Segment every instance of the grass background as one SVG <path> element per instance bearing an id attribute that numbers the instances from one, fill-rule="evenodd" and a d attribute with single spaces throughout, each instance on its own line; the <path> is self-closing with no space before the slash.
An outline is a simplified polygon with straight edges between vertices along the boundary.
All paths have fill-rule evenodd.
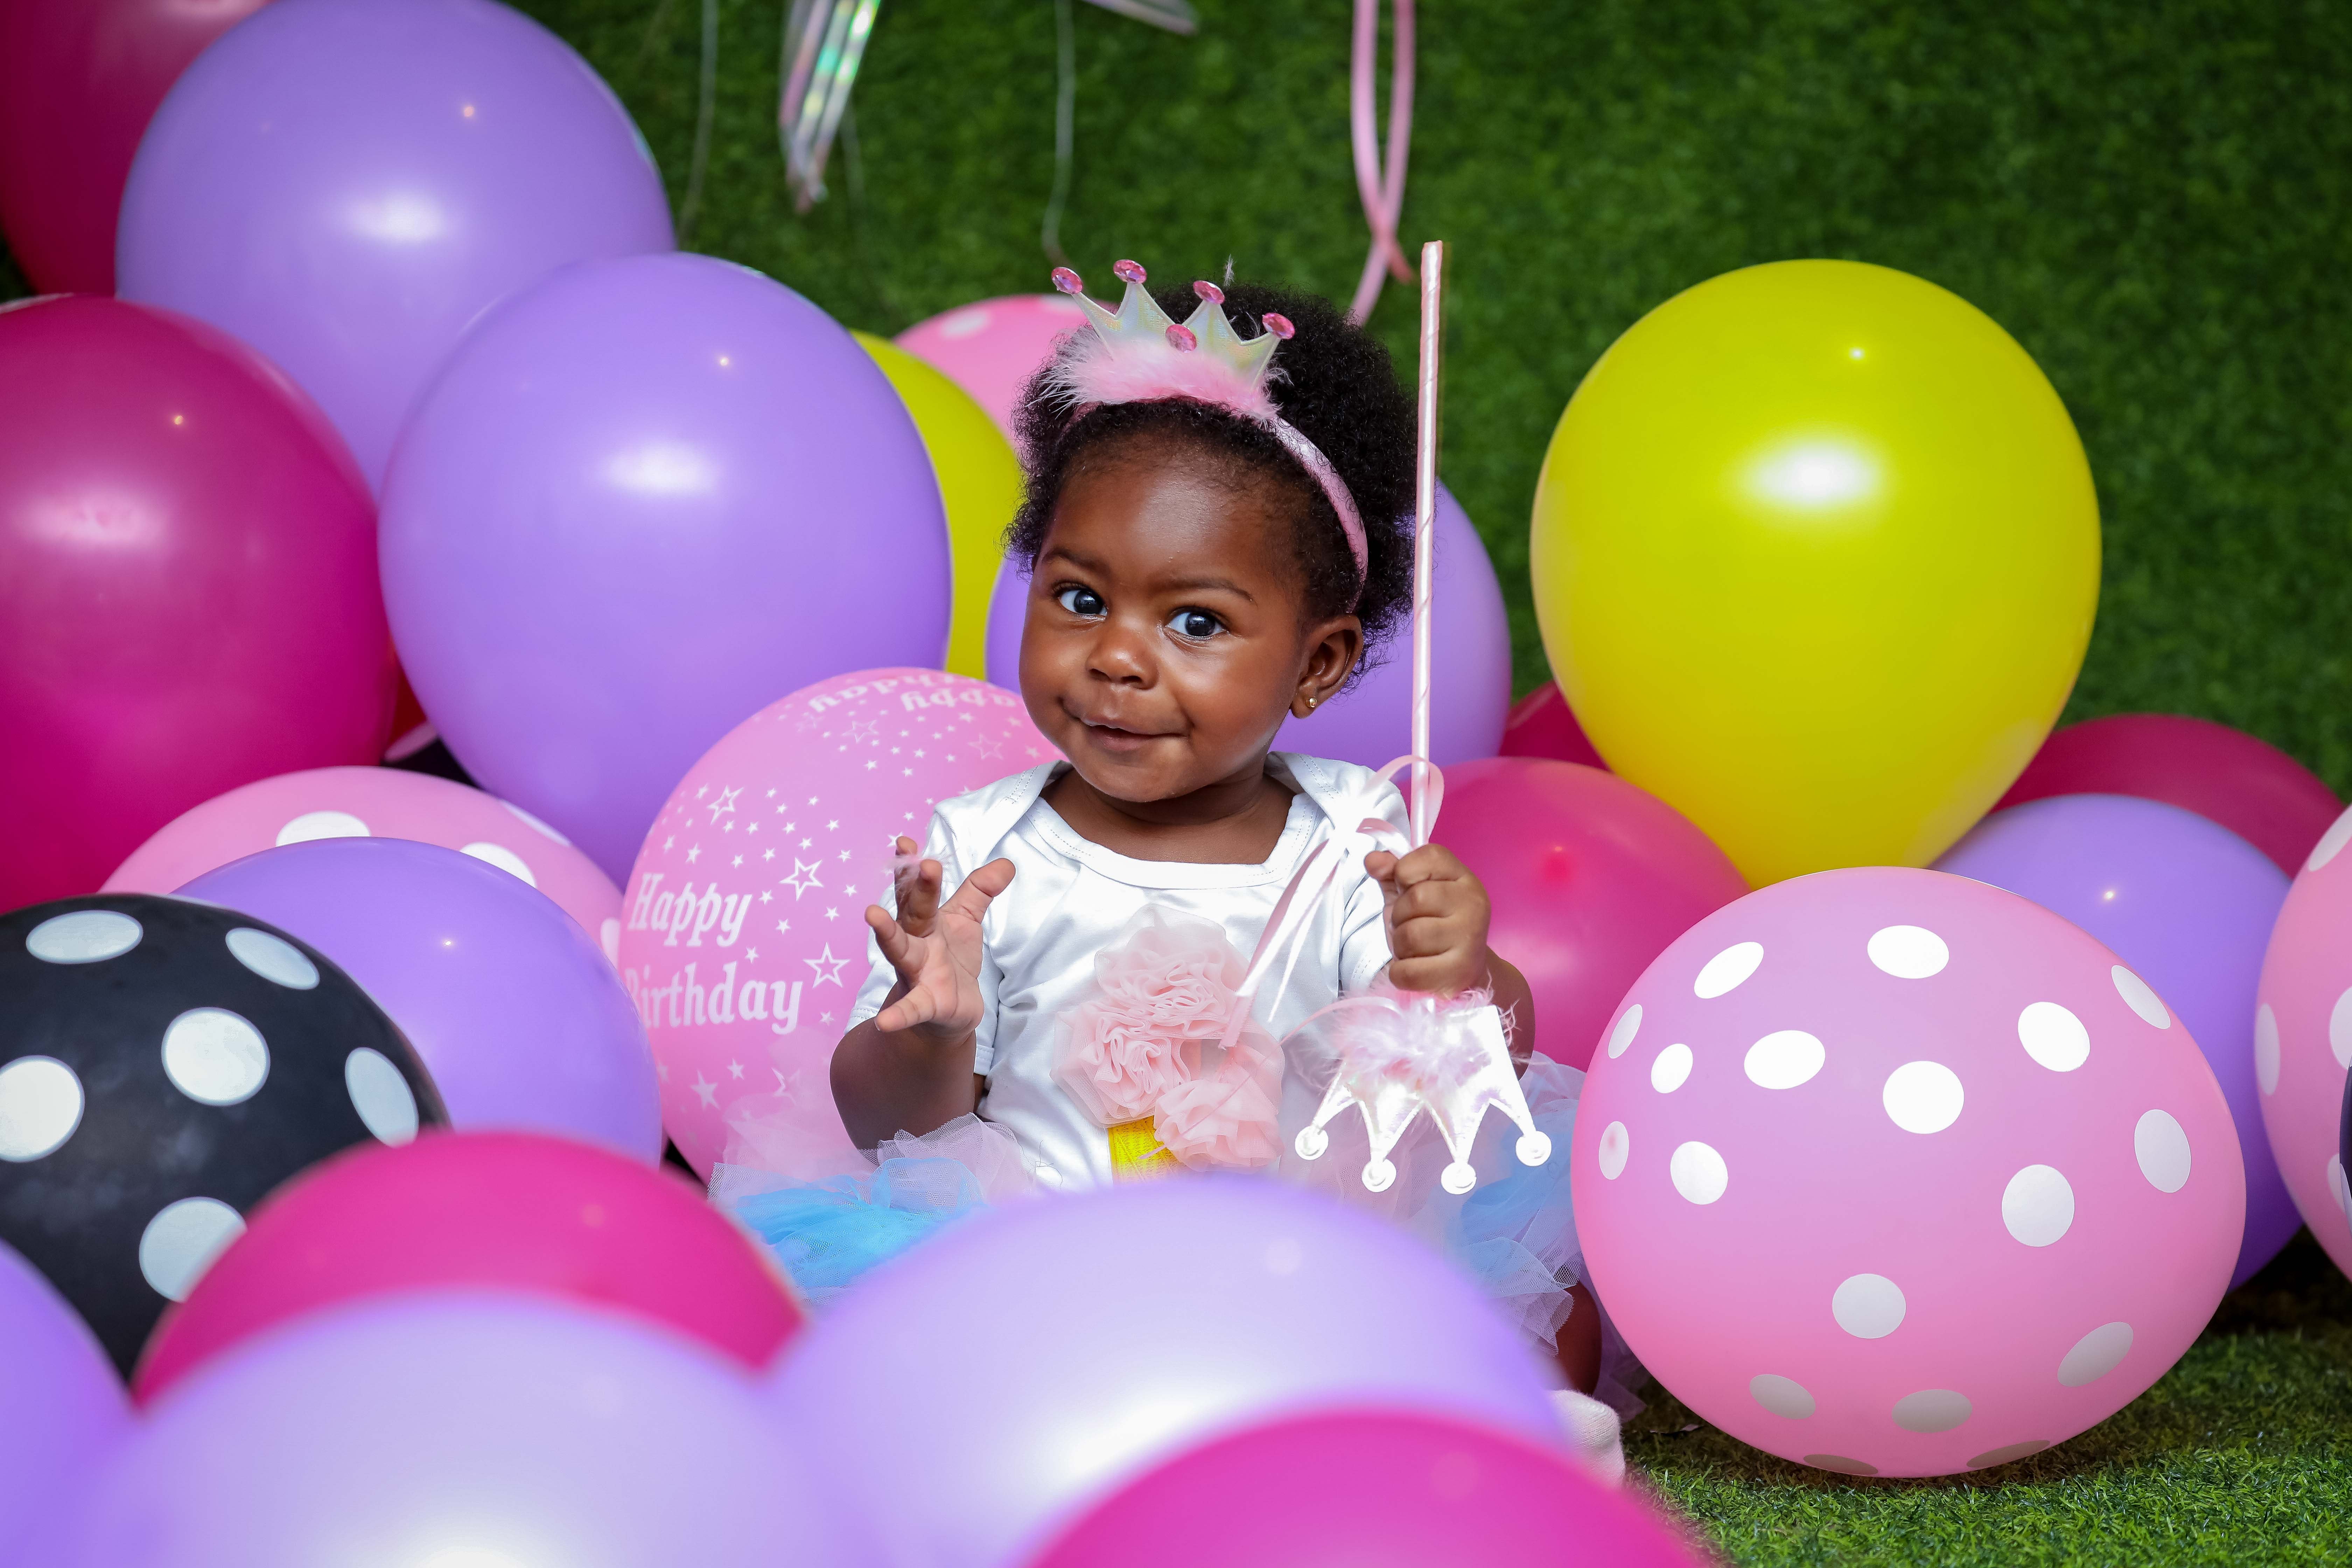
<path id="1" fill-rule="evenodd" d="M 2080 427 L 2098 481 L 2106 542 L 2102 611 L 2069 718 L 2141 709 L 2200 714 L 2251 730 L 2351 789 L 2352 296 L 2352 6 L 2321 0 L 2011 0 L 2004 4 L 1834 0 L 1423 0 L 1418 110 L 1403 237 L 1454 241 L 1445 476 L 1482 529 L 1510 596 L 1519 689 L 1545 679 L 1525 575 L 1526 519 L 1548 433 L 1591 361 L 1647 308 L 1728 268 L 1800 256 L 1853 258 L 1907 269 L 1958 291 L 2000 321 L 2048 372 Z M 1932 1483 L 1853 1482 L 1764 1459 L 1660 1399 L 1628 1447 L 1649 1483 L 1740 1563 L 2352 1563 L 2352 1290 L 2306 1239 L 2235 1298 L 2182 1365 L 2125 1414 L 2080 1439 L 1995 1475 Z M 782 0 L 719 0 L 719 77 L 709 168 L 685 243 L 769 271 L 852 324 L 888 333 L 969 300 L 1044 287 L 1038 223 L 1052 183 L 1055 37 L 1051 0 L 887 0 L 856 95 L 853 157 L 837 149 L 829 199 L 803 217 L 786 194 L 773 129 Z M 1083 271 L 1130 254 L 1167 278 L 1239 271 L 1346 298 L 1364 253 L 1347 140 L 1347 7 L 1338 0 L 1197 0 L 1202 31 L 1188 40 L 1078 5 L 1076 162 L 1062 239 Z M 603 72 L 635 116 L 682 203 L 695 131 L 701 0 L 521 0 Z M 1409 365 L 1413 301 L 1392 290 L 1372 323 Z M 0 298 L 27 290 L 0 255 Z"/>

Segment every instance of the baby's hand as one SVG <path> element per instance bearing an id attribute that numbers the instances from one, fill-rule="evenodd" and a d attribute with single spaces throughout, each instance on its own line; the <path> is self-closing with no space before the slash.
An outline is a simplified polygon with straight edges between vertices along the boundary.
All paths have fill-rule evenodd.
<path id="1" fill-rule="evenodd" d="M 917 1042 L 938 1047 L 958 1047 L 971 1037 L 981 1019 L 983 1005 L 977 981 L 982 960 L 982 920 L 992 901 L 1013 881 L 1016 867 L 1002 858 L 975 870 L 942 907 L 939 899 L 944 873 L 940 860 L 926 859 L 901 883 L 898 918 L 877 904 L 868 906 L 865 918 L 877 935 L 881 952 L 899 976 L 892 999 L 873 1020 L 881 1034 L 909 1033 Z M 898 853 L 910 858 L 918 848 L 911 838 L 898 839 Z"/>
<path id="2" fill-rule="evenodd" d="M 1366 871 L 1381 884 L 1386 900 L 1385 917 L 1393 956 L 1387 972 L 1391 982 L 1402 989 L 1448 995 L 1489 984 L 1487 940 L 1491 906 L 1482 884 L 1449 850 L 1433 844 L 1414 849 L 1402 858 L 1380 849 L 1366 856 Z"/>

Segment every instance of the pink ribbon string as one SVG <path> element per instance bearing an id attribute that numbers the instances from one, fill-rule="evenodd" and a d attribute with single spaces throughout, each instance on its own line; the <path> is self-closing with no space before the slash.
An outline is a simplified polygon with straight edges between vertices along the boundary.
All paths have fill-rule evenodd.
<path id="1" fill-rule="evenodd" d="M 1360 195 L 1370 233 L 1370 246 L 1348 318 L 1359 325 L 1367 320 L 1381 290 L 1385 275 L 1403 283 L 1415 282 L 1415 273 L 1397 240 L 1407 168 L 1414 77 L 1414 0 L 1393 0 L 1390 118 L 1385 167 L 1381 157 L 1374 112 L 1374 80 L 1377 51 L 1378 0 L 1355 0 L 1350 100 L 1353 153 Z"/>

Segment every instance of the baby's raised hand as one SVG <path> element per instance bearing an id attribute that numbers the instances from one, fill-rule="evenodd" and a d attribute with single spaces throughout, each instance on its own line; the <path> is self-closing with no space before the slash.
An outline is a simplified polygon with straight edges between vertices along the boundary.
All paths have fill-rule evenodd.
<path id="1" fill-rule="evenodd" d="M 1366 871 L 1381 884 L 1385 897 L 1385 919 L 1393 955 L 1387 974 L 1402 989 L 1450 995 L 1490 983 L 1487 941 L 1491 907 L 1482 884 L 1449 850 L 1432 843 L 1414 849 L 1401 858 L 1383 849 L 1367 855 Z"/>
<path id="2" fill-rule="evenodd" d="M 873 1020 L 880 1033 L 909 1032 L 917 1041 L 938 1047 L 960 1046 L 971 1036 L 981 1019 L 983 1005 L 978 982 L 982 955 L 982 921 L 991 902 L 1013 880 L 1015 866 L 1002 858 L 975 870 L 942 905 L 940 896 L 944 873 L 940 860 L 925 858 L 901 884 L 897 918 L 877 903 L 865 911 L 883 954 L 899 977 L 890 1001 Z M 897 840 L 899 855 L 911 858 L 918 847 L 910 837 Z"/>

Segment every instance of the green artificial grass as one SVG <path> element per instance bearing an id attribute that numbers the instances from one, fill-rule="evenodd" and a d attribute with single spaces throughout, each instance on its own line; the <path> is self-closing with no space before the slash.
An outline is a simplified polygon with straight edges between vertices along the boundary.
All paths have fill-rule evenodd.
<path id="1" fill-rule="evenodd" d="M 2081 429 L 2099 487 L 2105 542 L 2104 600 L 2070 720 L 2135 709 L 2200 714 L 2252 731 L 2352 788 L 2352 7 L 2320 0 L 2034 0 L 1971 5 L 1820 0 L 1424 0 L 1420 92 L 1403 237 L 1453 242 L 1444 475 L 1487 539 L 1511 604 L 1518 688 L 1546 679 L 1526 581 L 1526 519 L 1547 437 L 1587 366 L 1636 317 L 1678 290 L 1734 267 L 1805 255 L 1864 259 L 1911 270 L 1963 294 L 2007 327 L 2050 374 Z M 1636 1422 L 1629 1453 L 1653 1487 L 1740 1563 L 2225 1563 L 2352 1562 L 2352 1290 L 2307 1240 L 2231 1302 L 2186 1362 L 2142 1401 L 2077 1441 L 1993 1475 L 1930 1483 L 1853 1482 L 1765 1459 L 1661 1402 Z M 1051 0 L 886 0 L 824 204 L 793 213 L 773 130 L 782 0 L 719 0 L 718 94 L 708 169 L 685 242 L 769 271 L 853 325 L 889 332 L 970 300 L 1045 286 L 1038 226 L 1053 176 L 1055 22 Z M 1098 287 L 1124 254 L 1168 279 L 1239 271 L 1347 298 L 1365 248 L 1347 141 L 1347 6 L 1334 0 L 1196 0 L 1202 31 L 1188 40 L 1079 4 L 1076 160 L 1062 242 Z M 635 116 L 682 204 L 694 138 L 702 0 L 523 0 L 604 73 Z M 1409 369 L 1414 302 L 1392 289 L 1373 320 Z M 0 256 L 0 298 L 26 290 Z"/>

